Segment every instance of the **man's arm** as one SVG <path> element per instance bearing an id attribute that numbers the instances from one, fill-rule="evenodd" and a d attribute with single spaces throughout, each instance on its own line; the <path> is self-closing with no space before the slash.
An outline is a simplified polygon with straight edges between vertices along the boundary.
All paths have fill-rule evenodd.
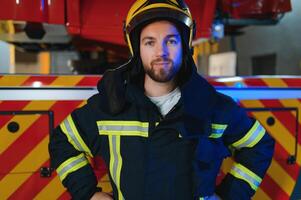
<path id="1" fill-rule="evenodd" d="M 243 109 L 238 107 L 233 101 L 230 109 L 227 114 L 230 118 L 228 126 L 225 131 L 223 138 L 225 145 L 234 150 L 233 157 L 235 162 L 232 168 L 217 188 L 216 193 L 223 199 L 240 199 L 242 200 L 249 199 L 254 195 L 262 180 L 269 166 L 272 159 L 274 148 L 274 141 L 264 128 L 258 121 L 248 117 Z"/>
<path id="2" fill-rule="evenodd" d="M 101 189 L 96 187 L 97 184 L 97 180 L 87 158 L 88 156 L 93 157 L 94 152 L 89 149 L 92 145 L 90 141 L 97 141 L 97 139 L 88 137 L 96 137 L 97 133 L 96 123 L 89 114 L 86 106 L 73 112 L 51 133 L 50 137 L 49 150 L 52 167 L 56 169 L 58 175 L 64 186 L 67 188 L 73 199 L 90 199 L 96 191 L 101 191 Z M 87 131 L 91 131 L 89 136 L 87 135 Z M 86 130 L 88 126 L 91 130 Z M 91 135 L 93 131 L 95 136 Z"/>

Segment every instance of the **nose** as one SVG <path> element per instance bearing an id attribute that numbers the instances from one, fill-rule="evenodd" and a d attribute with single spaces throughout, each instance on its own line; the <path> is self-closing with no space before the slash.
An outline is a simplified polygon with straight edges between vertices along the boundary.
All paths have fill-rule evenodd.
<path id="1" fill-rule="evenodd" d="M 164 57 L 168 56 L 168 49 L 166 44 L 162 43 L 160 44 L 158 44 L 156 49 L 156 53 L 157 57 Z"/>

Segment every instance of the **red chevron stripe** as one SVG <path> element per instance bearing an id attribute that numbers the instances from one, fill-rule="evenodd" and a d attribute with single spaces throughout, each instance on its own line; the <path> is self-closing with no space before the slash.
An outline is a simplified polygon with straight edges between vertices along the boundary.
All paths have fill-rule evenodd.
<path id="1" fill-rule="evenodd" d="M 43 178 L 40 176 L 39 169 L 42 167 L 48 167 L 49 165 L 49 161 L 47 161 L 37 168 L 35 172 L 33 172 L 32 176 L 31 176 L 9 197 L 10 200 L 29 199 L 34 199 L 34 197 L 54 178 L 56 177 L 53 174 L 51 177 L 47 177 Z"/>
<path id="2" fill-rule="evenodd" d="M 290 78 L 292 79 L 288 78 L 284 78 L 282 79 L 288 86 L 289 87 L 301 87 L 301 79 L 299 78 Z"/>
<path id="3" fill-rule="evenodd" d="M 50 110 L 52 110 L 54 113 L 54 125 L 55 127 L 59 125 L 67 116 L 69 114 L 83 102 L 84 101 L 66 101 L 62 100 L 64 101 L 58 101 L 52 106 Z"/>
<path id="4" fill-rule="evenodd" d="M 216 185 L 219 185 L 222 181 L 226 174 L 221 170 L 220 170 L 218 175 L 217 176 L 216 181 Z"/>
<path id="5" fill-rule="evenodd" d="M 290 165 L 287 164 L 286 161 L 289 155 L 289 153 L 277 142 L 276 141 L 275 146 L 274 154 L 273 156 L 274 158 L 289 175 L 295 180 L 298 178 L 299 171 L 299 167 L 300 167 L 298 164 Z M 252 113 L 253 112 L 248 113 L 250 114 L 254 117 Z"/>
<path id="6" fill-rule="evenodd" d="M 285 149 L 278 143 L 276 141 L 275 145 L 274 156 L 273 156 L 274 158 L 281 167 L 295 180 L 297 180 L 299 173 L 300 166 L 297 164 L 293 164 L 291 165 L 287 164 L 287 159 L 289 155 Z"/>
<path id="7" fill-rule="evenodd" d="M 296 128 L 296 117 L 289 111 L 272 111 L 272 112 L 276 117 L 282 124 L 282 125 L 286 127 L 293 136 L 295 136 Z M 261 100 L 261 103 L 266 107 L 284 108 L 284 107 L 280 101 L 275 99 L 276 100 Z M 300 124 L 298 124 L 299 126 L 299 128 L 301 128 Z"/>
<path id="8" fill-rule="evenodd" d="M 29 102 L 30 101 L 5 101 L 0 103 L 0 111 L 18 111 L 23 109 Z M 7 122 L 13 118 L 13 115 L 0 115 L 0 128 L 6 124 Z"/>
<path id="9" fill-rule="evenodd" d="M 0 111 L 10 111 L 21 110 L 31 101 L 4 101 L 0 102 Z"/>
<path id="10" fill-rule="evenodd" d="M 25 132 L 0 155 L 0 163 L 5 163 L 5 165 L 0 165 L 0 180 L 14 168 L 32 149 L 42 140 L 49 134 L 47 129 L 48 127 L 48 118 L 46 115 L 42 115 L 39 119 L 34 122 Z M 41 127 L 45 127 L 45 131 L 40 131 Z M 26 171 L 26 169 L 23 170 Z"/>
<path id="11" fill-rule="evenodd" d="M 48 131 L 43 131 L 41 133 L 41 127 L 46 127 L 47 130 L 48 126 L 48 118 L 46 115 L 42 115 L 39 119 L 34 122 L 13 144 L 0 155 L 0 163 L 7 163 L 4 165 L 0 165 L 0 180 L 16 166 L 20 160 L 28 154 L 41 140 L 49 134 Z M 62 120 L 66 118 L 68 114 L 78 106 L 82 101 L 58 101 L 48 110 L 54 110 L 55 125 L 58 125 Z M 34 135 L 31 133 L 40 133 Z"/>
<path id="12" fill-rule="evenodd" d="M 95 156 L 92 161 L 91 165 L 94 169 L 94 172 L 96 176 L 98 181 L 106 174 L 108 170 L 107 171 L 106 165 L 103 159 L 99 156 Z"/>
<path id="13" fill-rule="evenodd" d="M 102 76 L 98 75 L 100 76 L 88 76 L 82 77 L 84 78 L 75 85 L 80 86 L 84 86 L 89 87 L 87 86 L 93 87 L 97 86 L 98 81 L 101 80 Z"/>
<path id="14" fill-rule="evenodd" d="M 263 180 L 260 186 L 260 187 L 271 199 L 276 200 L 289 200 L 289 195 L 284 191 L 283 190 L 270 176 L 266 175 Z"/>
<path id="15" fill-rule="evenodd" d="M 70 200 L 71 198 L 70 194 L 66 191 L 57 199 L 60 200 Z"/>
<path id="16" fill-rule="evenodd" d="M 226 86 L 228 85 L 224 82 L 221 82 L 217 81 L 213 78 L 206 78 L 209 83 L 214 86 Z"/>
<path id="17" fill-rule="evenodd" d="M 14 117 L 11 115 L 0 115 L 1 116 L 0 119 L 0 128 L 1 128 L 9 121 Z"/>
<path id="18" fill-rule="evenodd" d="M 267 86 L 265 82 L 261 79 L 257 78 L 252 79 L 254 78 L 250 79 L 244 79 L 244 83 L 248 86 L 252 86 L 261 87 L 259 86 L 264 87 L 262 86 L 266 87 Z"/>
<path id="19" fill-rule="evenodd" d="M 51 84 L 57 77 L 58 76 L 33 76 L 29 77 L 25 82 L 23 82 L 21 86 L 24 86 L 33 87 L 33 84 L 36 82 L 41 82 L 42 85 L 40 86 L 47 86 Z"/>

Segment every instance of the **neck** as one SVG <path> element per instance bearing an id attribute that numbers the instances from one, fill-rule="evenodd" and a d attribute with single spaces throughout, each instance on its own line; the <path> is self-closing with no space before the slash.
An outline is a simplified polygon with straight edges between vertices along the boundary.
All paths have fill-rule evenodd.
<path id="1" fill-rule="evenodd" d="M 176 87 L 175 80 L 173 79 L 167 82 L 162 83 L 160 82 L 155 81 L 146 74 L 145 77 L 144 85 L 145 93 L 147 96 L 156 97 L 165 95 L 169 93 L 175 89 Z"/>

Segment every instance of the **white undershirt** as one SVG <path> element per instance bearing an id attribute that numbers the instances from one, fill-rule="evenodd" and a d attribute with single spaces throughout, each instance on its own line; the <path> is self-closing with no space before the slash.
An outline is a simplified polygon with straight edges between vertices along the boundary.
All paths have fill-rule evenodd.
<path id="1" fill-rule="evenodd" d="M 171 92 L 165 95 L 157 97 L 152 97 L 148 96 L 151 101 L 157 106 L 161 114 L 164 116 L 176 105 L 179 100 L 181 96 L 181 93 L 179 88 L 177 87 Z"/>

